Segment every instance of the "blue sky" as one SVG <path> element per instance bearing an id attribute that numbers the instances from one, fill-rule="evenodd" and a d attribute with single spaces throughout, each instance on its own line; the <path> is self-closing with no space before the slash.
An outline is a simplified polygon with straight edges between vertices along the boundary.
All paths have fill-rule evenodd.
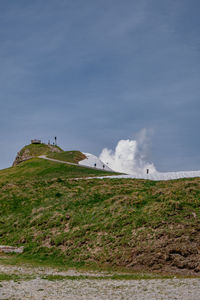
<path id="1" fill-rule="evenodd" d="M 23 145 L 28 144 L 31 138 L 40 138 L 47 141 L 57 135 L 60 146 L 66 150 L 77 149 L 98 155 L 104 147 L 113 149 L 120 139 L 134 138 L 138 131 L 144 128 L 151 131 L 151 150 L 148 157 L 160 171 L 200 169 L 200 141 L 199 137 L 200 119 L 200 2 L 196 0 L 104 0 L 98 1 L 46 0 L 17 0 L 0 0 L 0 132 L 1 136 L 0 157 L 0 168 L 8 167 L 12 162 L 17 152 Z"/>

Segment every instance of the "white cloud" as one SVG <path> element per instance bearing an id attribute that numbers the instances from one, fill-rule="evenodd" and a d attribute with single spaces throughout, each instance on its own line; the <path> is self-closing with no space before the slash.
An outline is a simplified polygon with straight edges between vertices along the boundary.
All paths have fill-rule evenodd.
<path id="1" fill-rule="evenodd" d="M 146 174 L 148 169 L 150 174 L 157 172 L 155 167 L 153 163 L 146 162 L 146 155 L 148 148 L 148 139 L 149 139 L 147 130 L 143 129 L 137 136 L 137 139 L 133 140 L 128 139 L 126 140 L 120 140 L 117 145 L 114 151 L 106 148 L 102 150 L 99 158 L 112 169 L 116 171 L 134 175 L 142 175 Z"/>

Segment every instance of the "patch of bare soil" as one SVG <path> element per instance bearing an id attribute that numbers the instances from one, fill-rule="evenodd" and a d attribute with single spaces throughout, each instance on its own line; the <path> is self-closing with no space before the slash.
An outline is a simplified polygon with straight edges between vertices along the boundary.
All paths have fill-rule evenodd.
<path id="1" fill-rule="evenodd" d="M 191 228 L 180 224 L 178 225 L 171 225 L 170 228 L 159 228 L 147 234 L 140 234 L 138 238 L 135 232 L 133 232 L 133 236 L 135 236 L 136 242 L 136 246 L 131 249 L 127 252 L 125 254 L 123 265 L 132 269 L 139 271 L 144 270 L 146 271 L 188 275 L 200 275 L 200 228 Z"/>

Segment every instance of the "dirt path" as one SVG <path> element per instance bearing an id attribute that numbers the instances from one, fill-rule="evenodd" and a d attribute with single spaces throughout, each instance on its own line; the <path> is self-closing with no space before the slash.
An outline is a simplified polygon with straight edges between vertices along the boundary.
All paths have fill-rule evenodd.
<path id="1" fill-rule="evenodd" d="M 172 300 L 176 299 L 187 300 L 196 300 L 200 299 L 200 279 L 179 279 L 175 278 L 171 279 L 132 280 L 125 280 L 97 279 L 98 276 L 104 276 L 108 275 L 107 273 L 85 272 L 83 273 L 72 270 L 61 272 L 48 268 L 34 268 L 0 265 L 0 274 L 14 274 L 19 276 L 19 277 L 11 280 L 2 280 L 0 283 L 0 299 L 34 299 L 40 300 L 44 299 L 55 300 L 67 299 L 72 300 L 76 299 L 93 300 L 97 299 L 110 300 L 125 299 L 152 300 L 150 299 L 159 300 Z M 60 278 L 60 280 L 48 280 L 51 279 L 47 275 L 58 275 L 69 276 L 68 278 Z M 91 276 L 90 279 L 81 279 L 79 275 L 87 275 Z M 22 278 L 18 275 L 29 276 L 26 278 Z M 46 275 L 46 279 L 44 279 L 44 275 Z M 91 278 L 95 275 L 95 279 Z"/>

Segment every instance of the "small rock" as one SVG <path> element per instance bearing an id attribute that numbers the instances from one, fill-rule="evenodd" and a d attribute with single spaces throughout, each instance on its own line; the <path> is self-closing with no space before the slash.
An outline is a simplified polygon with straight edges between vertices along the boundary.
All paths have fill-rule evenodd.
<path id="1" fill-rule="evenodd" d="M 9 253 L 23 253 L 24 249 L 23 245 L 22 247 L 16 247 L 4 245 L 0 245 L 0 252 Z"/>

